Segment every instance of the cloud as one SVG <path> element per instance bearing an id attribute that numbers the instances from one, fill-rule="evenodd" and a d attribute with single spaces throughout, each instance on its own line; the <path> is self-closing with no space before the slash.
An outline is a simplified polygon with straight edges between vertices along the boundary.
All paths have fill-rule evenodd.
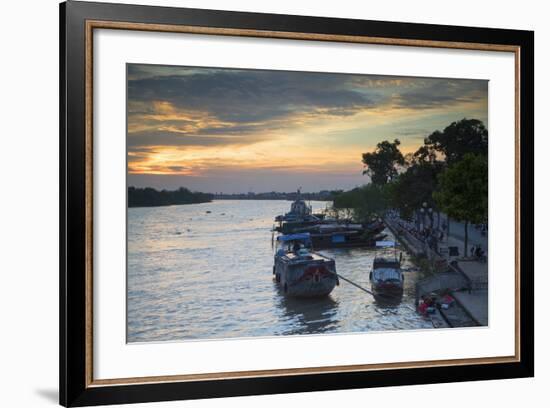
<path id="1" fill-rule="evenodd" d="M 194 70 L 194 74 L 180 75 L 161 75 L 128 80 L 128 98 L 132 101 L 149 102 L 155 100 L 168 102 L 178 109 L 197 111 L 207 111 L 222 121 L 246 123 L 270 120 L 284 117 L 297 112 L 314 112 L 318 110 L 325 110 L 336 115 L 346 115 L 374 105 L 376 101 L 368 95 L 358 92 L 346 75 L 336 74 L 251 70 L 207 70 L 203 72 Z"/>
<path id="2" fill-rule="evenodd" d="M 235 130 L 235 133 L 221 131 L 216 135 L 216 131 L 212 131 L 208 134 L 196 134 L 168 130 L 154 130 L 132 133 L 128 135 L 127 143 L 130 150 L 133 152 L 135 148 L 150 146 L 205 146 L 228 145 L 242 145 L 255 143 L 269 139 L 269 135 L 262 135 L 250 134 L 246 131 L 242 132 Z"/>
<path id="3" fill-rule="evenodd" d="M 420 144 L 424 136 L 455 118 L 469 117 L 486 118 L 488 81 L 475 80 L 277 71 L 183 67 L 128 64 L 128 151 L 130 172 L 134 174 L 174 174 L 198 176 L 215 167 L 258 169 L 268 167 L 306 172 L 328 163 L 331 170 L 337 171 L 332 158 L 338 157 L 340 167 L 350 169 L 362 152 L 385 138 L 401 138 L 404 149 L 413 149 Z"/>
<path id="4" fill-rule="evenodd" d="M 475 80 L 426 79 L 417 82 L 416 86 L 404 88 L 401 92 L 393 95 L 393 101 L 396 107 L 420 110 L 425 109 L 446 107 L 466 103 L 473 103 L 482 101 L 487 98 L 487 89 L 488 85 L 487 81 Z"/>

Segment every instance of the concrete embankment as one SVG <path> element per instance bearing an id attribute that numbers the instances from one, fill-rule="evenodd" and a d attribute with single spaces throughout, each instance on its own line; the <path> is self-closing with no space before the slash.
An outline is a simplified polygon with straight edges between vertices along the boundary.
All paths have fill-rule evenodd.
<path id="1" fill-rule="evenodd" d="M 405 247 L 407 251 L 413 255 L 418 258 L 426 255 L 424 245 L 405 230 L 403 230 L 391 220 L 385 218 L 384 221 L 385 225 L 388 227 L 398 241 Z"/>
<path id="2" fill-rule="evenodd" d="M 479 325 L 487 325 L 487 292 L 472 291 L 472 277 L 468 275 L 474 272 L 478 275 L 483 266 L 467 264 L 460 262 L 460 267 L 449 265 L 446 259 L 431 249 L 405 229 L 400 227 L 397 223 L 389 219 L 383 219 L 386 225 L 400 243 L 404 246 L 406 250 L 417 258 L 426 258 L 432 266 L 439 265 L 430 271 L 431 275 L 421 280 L 416 283 L 416 299 L 417 305 L 422 296 L 437 293 L 442 294 L 449 293 L 456 301 L 453 307 L 439 310 L 431 316 L 434 327 L 469 327 Z"/>

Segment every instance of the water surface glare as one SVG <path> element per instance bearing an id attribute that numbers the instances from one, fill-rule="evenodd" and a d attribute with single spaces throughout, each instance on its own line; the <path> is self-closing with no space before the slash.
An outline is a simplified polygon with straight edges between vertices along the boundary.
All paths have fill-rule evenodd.
<path id="1" fill-rule="evenodd" d="M 432 328 L 432 323 L 414 312 L 414 283 L 419 277 L 404 253 L 405 291 L 402 301 L 397 305 L 379 305 L 371 296 L 342 280 L 327 298 L 298 300 L 285 298 L 273 279 L 272 270 L 273 264 L 272 229 L 274 216 L 288 211 L 291 202 L 271 200 L 219 200 L 211 203 L 161 207 L 128 209 L 127 342 L 167 341 L 304 334 L 337 333 Z M 375 253 L 374 249 L 330 249 L 319 251 L 335 259 L 338 273 L 369 289 L 368 276 Z M 324 209 L 327 203 L 312 201 L 313 210 Z"/>

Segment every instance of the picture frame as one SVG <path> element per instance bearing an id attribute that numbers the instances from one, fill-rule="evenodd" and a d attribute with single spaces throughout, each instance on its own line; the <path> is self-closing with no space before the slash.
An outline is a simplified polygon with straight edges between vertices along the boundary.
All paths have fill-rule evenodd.
<path id="1" fill-rule="evenodd" d="M 528 377 L 534 376 L 534 35 L 531 31 L 389 22 L 176 8 L 69 1 L 60 5 L 60 315 L 60 403 L 65 406 L 80 406 L 314 391 Z M 365 44 L 430 49 L 470 50 L 513 53 L 515 63 L 515 157 L 513 165 L 515 177 L 515 276 L 514 319 L 515 353 L 507 356 L 412 361 L 388 363 L 336 365 L 259 370 L 99 379 L 94 378 L 94 352 L 98 351 L 94 339 L 94 245 L 93 170 L 97 163 L 94 159 L 94 83 L 93 78 L 94 32 L 101 29 L 158 33 L 193 34 L 227 38 L 236 37 L 325 42 L 333 44 Z"/>

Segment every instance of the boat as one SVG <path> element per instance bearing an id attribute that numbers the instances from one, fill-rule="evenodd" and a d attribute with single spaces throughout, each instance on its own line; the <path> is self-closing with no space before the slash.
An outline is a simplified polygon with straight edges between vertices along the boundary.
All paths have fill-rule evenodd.
<path id="1" fill-rule="evenodd" d="M 306 203 L 301 197 L 301 192 L 299 188 L 296 194 L 296 198 L 291 205 L 290 211 L 282 215 L 275 216 L 275 221 L 279 223 L 279 224 L 274 230 L 284 234 L 290 234 L 301 228 L 316 225 L 322 222 L 325 216 L 323 213 L 313 214 L 311 206 Z"/>
<path id="2" fill-rule="evenodd" d="M 404 276 L 401 267 L 402 254 L 397 258 L 395 251 L 395 243 L 392 241 L 377 241 L 376 246 L 385 248 L 394 247 L 393 256 L 375 256 L 369 278 L 371 285 L 371 289 L 375 297 L 390 299 L 399 299 L 403 296 Z"/>
<path id="3" fill-rule="evenodd" d="M 286 296 L 293 297 L 316 297 L 327 296 L 339 283 L 334 259 L 325 256 L 312 250 L 310 233 L 300 233 L 298 234 L 281 235 L 277 237 L 277 244 L 278 248 L 274 257 L 273 273 L 275 276 L 275 280 L 280 286 Z"/>
<path id="4" fill-rule="evenodd" d="M 377 222 L 366 226 L 355 223 L 323 222 L 323 223 L 311 226 L 302 227 L 295 230 L 297 232 L 309 232 L 311 237 L 313 247 L 317 249 L 336 248 L 374 247 L 377 241 L 385 239 L 387 235 L 381 233 L 384 228 L 383 224 L 380 226 Z"/>

